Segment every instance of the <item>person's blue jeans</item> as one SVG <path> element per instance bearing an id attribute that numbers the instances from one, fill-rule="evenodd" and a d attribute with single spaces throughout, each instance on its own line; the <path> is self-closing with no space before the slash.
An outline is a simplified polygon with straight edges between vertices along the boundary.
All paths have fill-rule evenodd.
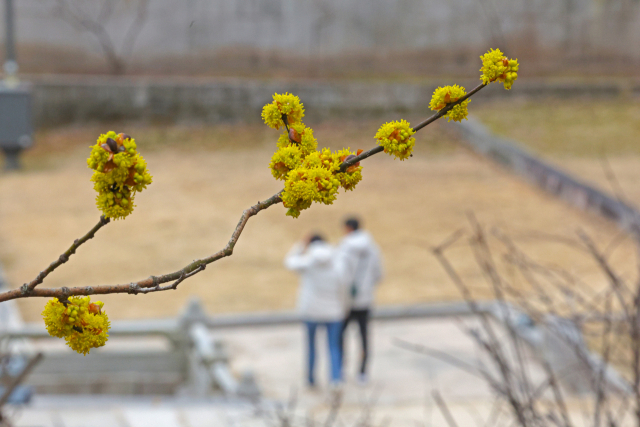
<path id="1" fill-rule="evenodd" d="M 340 340 L 342 325 L 342 321 L 330 322 L 318 322 L 306 321 L 305 324 L 307 329 L 308 343 L 308 381 L 311 386 L 315 384 L 314 370 L 315 364 L 315 354 L 316 332 L 319 325 L 326 327 L 331 368 L 331 382 L 339 382 L 342 378 L 342 365 L 340 345 Z"/>

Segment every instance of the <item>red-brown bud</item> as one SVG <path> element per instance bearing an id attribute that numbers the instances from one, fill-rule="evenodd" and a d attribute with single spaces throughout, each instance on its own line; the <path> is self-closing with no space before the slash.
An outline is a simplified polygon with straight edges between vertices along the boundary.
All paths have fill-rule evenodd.
<path id="1" fill-rule="evenodd" d="M 290 128 L 289 131 L 289 138 L 292 142 L 297 143 L 299 144 L 301 141 L 301 136 L 294 128 Z"/>
<path id="2" fill-rule="evenodd" d="M 123 133 L 119 133 L 116 137 L 115 140 L 118 144 L 119 145 L 123 145 L 124 141 L 132 138 L 127 134 Z"/>

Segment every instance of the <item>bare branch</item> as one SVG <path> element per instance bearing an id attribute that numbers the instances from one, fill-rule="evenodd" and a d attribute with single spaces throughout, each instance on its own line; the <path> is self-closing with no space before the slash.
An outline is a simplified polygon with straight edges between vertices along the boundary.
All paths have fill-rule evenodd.
<path id="1" fill-rule="evenodd" d="M 481 379 L 487 379 L 479 372 L 478 368 L 454 356 L 442 351 L 434 349 L 421 345 L 413 343 L 397 338 L 392 342 L 397 346 L 407 350 L 426 355 L 445 362 Z"/>
<path id="2" fill-rule="evenodd" d="M 596 247 L 594 242 L 587 234 L 580 230 L 578 234 L 580 238 L 587 247 L 594 258 L 606 274 L 613 289 L 622 308 L 625 313 L 627 320 L 631 321 L 631 316 L 630 311 L 622 291 L 628 291 L 628 289 L 624 283 L 613 270 L 601 252 Z"/>
<path id="3" fill-rule="evenodd" d="M 121 56 L 123 59 L 127 59 L 131 56 L 135 44 L 145 22 L 146 22 L 148 11 L 148 6 L 149 0 L 139 0 L 136 15 L 134 20 L 125 34 L 121 50 Z"/>
<path id="4" fill-rule="evenodd" d="M 173 289 L 185 279 L 203 270 L 205 266 L 222 258 L 232 255 L 235 246 L 248 220 L 263 210 L 282 201 L 280 191 L 265 201 L 261 202 L 244 211 L 230 239 L 225 248 L 206 258 L 194 261 L 182 269 L 175 272 L 159 276 L 153 276 L 140 281 L 127 284 L 78 287 L 46 288 L 37 288 L 24 295 L 21 289 L 17 289 L 0 293 L 0 302 L 28 296 L 33 297 L 56 297 L 63 300 L 70 296 L 121 293 L 138 294 Z M 162 288 L 158 286 L 168 282 L 176 282 Z"/>
<path id="5" fill-rule="evenodd" d="M 53 271 L 61 265 L 65 263 L 69 260 L 70 256 L 74 254 L 79 247 L 87 241 L 93 238 L 96 232 L 109 223 L 110 219 L 104 216 L 101 216 L 99 221 L 90 231 L 80 238 L 75 240 L 71 246 L 64 253 L 60 255 L 58 259 L 50 264 L 45 270 L 41 271 L 35 279 L 28 283 L 25 283 L 19 290 L 26 296 L 30 295 L 35 288 Z"/>
<path id="6" fill-rule="evenodd" d="M 38 352 L 35 356 L 31 358 L 27 364 L 17 376 L 13 377 L 10 383 L 6 388 L 3 393 L 0 397 L 0 408 L 2 408 L 7 402 L 12 393 L 19 384 L 21 384 L 33 369 L 40 361 L 44 356 L 42 352 Z"/>
<path id="7" fill-rule="evenodd" d="M 436 403 L 449 427 L 459 427 L 455 421 L 444 400 L 438 392 L 434 390 L 432 393 L 433 398 Z"/>

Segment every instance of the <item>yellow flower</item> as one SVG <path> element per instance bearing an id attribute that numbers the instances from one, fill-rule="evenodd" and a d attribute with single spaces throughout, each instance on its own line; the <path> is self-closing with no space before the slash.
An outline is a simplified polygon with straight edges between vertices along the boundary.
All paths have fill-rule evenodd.
<path id="1" fill-rule="evenodd" d="M 376 133 L 375 137 L 380 145 L 384 148 L 384 152 L 403 160 L 409 157 L 415 144 L 415 140 L 412 136 L 415 132 L 410 126 L 409 122 L 405 120 L 384 123 Z"/>
<path id="2" fill-rule="evenodd" d="M 136 152 L 137 147 L 134 139 L 125 134 L 119 134 L 112 131 L 100 135 L 87 160 L 88 167 L 95 171 L 91 179 L 94 184 L 94 188 L 97 193 L 96 202 L 98 207 L 106 217 L 117 219 L 127 217 L 133 210 L 135 193 L 144 190 L 152 181 L 152 177 L 148 172 L 146 162 L 142 156 Z"/>
<path id="3" fill-rule="evenodd" d="M 291 144 L 294 144 L 299 146 L 303 155 L 305 156 L 313 152 L 317 149 L 317 141 L 313 134 L 313 129 L 304 125 L 303 123 L 298 123 L 290 126 L 290 134 L 285 131 L 281 134 L 276 145 L 281 148 L 285 148 Z"/>
<path id="4" fill-rule="evenodd" d="M 290 171 L 296 168 L 301 164 L 303 157 L 300 148 L 296 145 L 291 144 L 280 148 L 274 154 L 269 165 L 273 176 L 279 180 L 284 180 Z"/>
<path id="5" fill-rule="evenodd" d="M 466 95 L 466 91 L 465 88 L 457 85 L 440 87 L 435 90 L 430 103 L 430 110 L 438 111 L 445 107 L 449 104 L 457 101 L 462 97 Z M 450 109 L 445 116 L 449 120 L 460 121 L 468 116 L 467 104 L 471 101 L 468 99 Z"/>
<path id="6" fill-rule="evenodd" d="M 108 339 L 107 329 L 100 328 L 92 329 L 84 328 L 82 333 L 78 332 L 74 332 L 64 338 L 68 346 L 73 350 L 84 355 L 88 354 L 92 348 L 103 347 Z"/>
<path id="7" fill-rule="evenodd" d="M 48 301 L 42 313 L 48 333 L 53 337 L 62 338 L 72 330 L 72 326 L 64 316 L 66 315 L 66 307 L 56 298 L 51 299 L 53 300 Z"/>
<path id="8" fill-rule="evenodd" d="M 287 215 L 297 218 L 302 210 L 309 208 L 313 202 L 317 202 L 327 204 L 332 204 L 336 197 L 340 183 L 333 173 L 326 169 L 321 167 L 307 168 L 301 167 L 289 172 L 285 184 L 285 188 L 282 196 L 283 204 L 288 210 Z"/>
<path id="9" fill-rule="evenodd" d="M 333 153 L 329 148 L 323 148 L 322 151 L 316 151 L 308 155 L 304 160 L 304 167 L 309 169 L 318 168 L 323 168 L 330 172 L 334 173 L 338 171 L 340 164 L 339 157 L 337 153 Z"/>
<path id="10" fill-rule="evenodd" d="M 480 57 L 484 66 L 479 70 L 482 72 L 481 79 L 485 85 L 494 81 L 502 82 L 507 90 L 511 89 L 513 83 L 517 78 L 517 74 L 519 67 L 517 59 L 509 59 L 498 49 L 490 49 L 489 51 Z"/>
<path id="11" fill-rule="evenodd" d="M 362 166 L 360 166 L 360 162 L 358 162 L 346 169 L 346 171 L 337 173 L 336 177 L 340 182 L 341 187 L 345 189 L 345 191 L 352 191 L 355 187 L 362 179 Z M 340 160 L 340 163 L 356 155 L 360 155 L 363 150 L 359 149 L 356 153 L 353 153 L 348 149 L 339 150 L 336 154 Z"/>
<path id="12" fill-rule="evenodd" d="M 288 123 L 290 126 L 301 122 L 302 117 L 304 117 L 304 108 L 298 97 L 288 93 L 282 94 L 274 93 L 272 103 L 267 104 L 263 107 L 262 114 L 263 121 L 271 128 L 278 129 L 285 124 L 282 119 L 283 114 L 287 116 Z"/>
<path id="13" fill-rule="evenodd" d="M 364 150 L 359 150 L 355 153 L 351 152 L 349 148 L 339 150 L 333 153 L 329 148 L 325 148 L 320 152 L 316 152 L 312 153 L 305 158 L 303 166 L 310 169 L 320 167 L 326 169 L 335 175 L 335 177 L 339 182 L 341 187 L 347 190 L 353 190 L 356 184 L 360 182 L 362 178 L 361 172 L 362 168 L 359 162 L 351 166 L 344 172 L 339 172 L 342 162 L 352 156 L 359 155 Z"/>
<path id="14" fill-rule="evenodd" d="M 288 208 L 287 215 L 297 218 L 302 210 L 307 209 L 314 203 L 332 204 L 336 197 L 340 187 L 351 191 L 362 178 L 361 172 L 362 168 L 359 163 L 352 165 L 344 172 L 340 172 L 340 164 L 351 156 L 356 156 L 348 148 L 334 152 L 327 148 L 317 151 L 317 143 L 312 129 L 304 125 L 301 120 L 304 115 L 304 108 L 298 97 L 288 93 L 282 94 L 275 93 L 272 102 L 264 106 L 261 119 L 270 127 L 277 129 L 288 123 L 288 130 L 281 133 L 277 143 L 278 149 L 272 157 L 269 166 L 272 174 L 276 179 L 285 180 L 285 187 L 282 193 L 283 205 Z M 101 153 L 97 154 L 95 162 L 103 161 Z"/>
<path id="15" fill-rule="evenodd" d="M 48 301 L 42 313 L 49 335 L 60 338 L 64 338 L 70 348 L 85 355 L 93 348 L 104 346 L 108 338 L 108 331 L 110 327 L 108 316 L 101 311 L 104 305 L 100 300 L 91 304 L 90 297 L 71 297 L 65 305 L 56 298 Z"/>

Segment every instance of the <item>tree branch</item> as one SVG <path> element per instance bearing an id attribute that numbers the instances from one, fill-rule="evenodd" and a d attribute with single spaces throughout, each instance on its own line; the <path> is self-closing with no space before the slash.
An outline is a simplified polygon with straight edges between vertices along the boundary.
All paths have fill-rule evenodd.
<path id="1" fill-rule="evenodd" d="M 230 239 L 225 247 L 216 253 L 206 258 L 194 261 L 182 269 L 175 272 L 159 276 L 152 276 L 143 280 L 126 284 L 90 286 L 81 287 L 41 288 L 34 289 L 26 294 L 22 292 L 22 288 L 0 293 L 0 302 L 23 297 L 56 297 L 61 300 L 66 299 L 71 296 L 120 293 L 139 294 L 174 289 L 184 280 L 202 271 L 207 265 L 220 259 L 231 255 L 236 244 L 246 224 L 251 217 L 273 205 L 282 202 L 280 191 L 266 200 L 258 203 L 244 211 Z M 160 285 L 169 282 L 175 282 L 170 285 L 162 287 Z"/>
<path id="2" fill-rule="evenodd" d="M 225 248 L 206 258 L 194 261 L 178 271 L 160 276 L 152 276 L 143 280 L 126 284 L 76 287 L 46 288 L 36 288 L 48 274 L 60 265 L 67 261 L 69 256 L 83 243 L 94 236 L 96 231 L 109 222 L 108 218 L 101 217 L 101 221 L 86 235 L 79 239 L 56 261 L 37 276 L 35 280 L 16 289 L 0 293 L 0 302 L 27 297 L 55 297 L 63 301 L 71 296 L 122 293 L 136 294 L 143 293 L 143 294 L 177 289 L 178 285 L 188 278 L 204 270 L 207 265 L 227 256 L 231 256 L 234 248 L 246 224 L 251 217 L 275 204 L 282 202 L 281 195 L 284 189 L 265 200 L 244 211 L 230 239 Z M 454 107 L 470 97 L 486 86 L 485 84 L 480 84 L 466 95 L 455 102 L 450 104 L 413 128 L 416 132 L 444 116 Z M 342 162 L 339 170 L 343 172 L 350 166 L 364 159 L 383 151 L 382 146 L 377 146 L 347 161 Z M 165 286 L 159 286 L 169 282 L 174 282 Z"/>
<path id="3" fill-rule="evenodd" d="M 50 264 L 45 270 L 41 271 L 35 279 L 28 283 L 26 283 L 20 288 L 20 292 L 24 294 L 24 296 L 29 296 L 36 287 L 43 282 L 44 279 L 53 271 L 61 265 L 65 263 L 69 260 L 70 256 L 74 254 L 79 247 L 87 241 L 91 239 L 95 236 L 95 233 L 110 222 L 110 218 L 101 215 L 99 222 L 87 233 L 79 239 L 76 239 L 70 247 L 64 253 L 60 255 L 58 259 Z"/>
<path id="4" fill-rule="evenodd" d="M 416 133 L 420 130 L 447 114 L 452 109 L 472 96 L 486 86 L 484 83 L 477 86 L 466 95 L 454 102 L 449 104 L 430 117 L 413 128 Z M 340 167 L 340 172 L 345 172 L 348 167 L 353 165 L 384 150 L 383 146 L 377 146 L 362 153 L 361 154 L 343 162 Z"/>

